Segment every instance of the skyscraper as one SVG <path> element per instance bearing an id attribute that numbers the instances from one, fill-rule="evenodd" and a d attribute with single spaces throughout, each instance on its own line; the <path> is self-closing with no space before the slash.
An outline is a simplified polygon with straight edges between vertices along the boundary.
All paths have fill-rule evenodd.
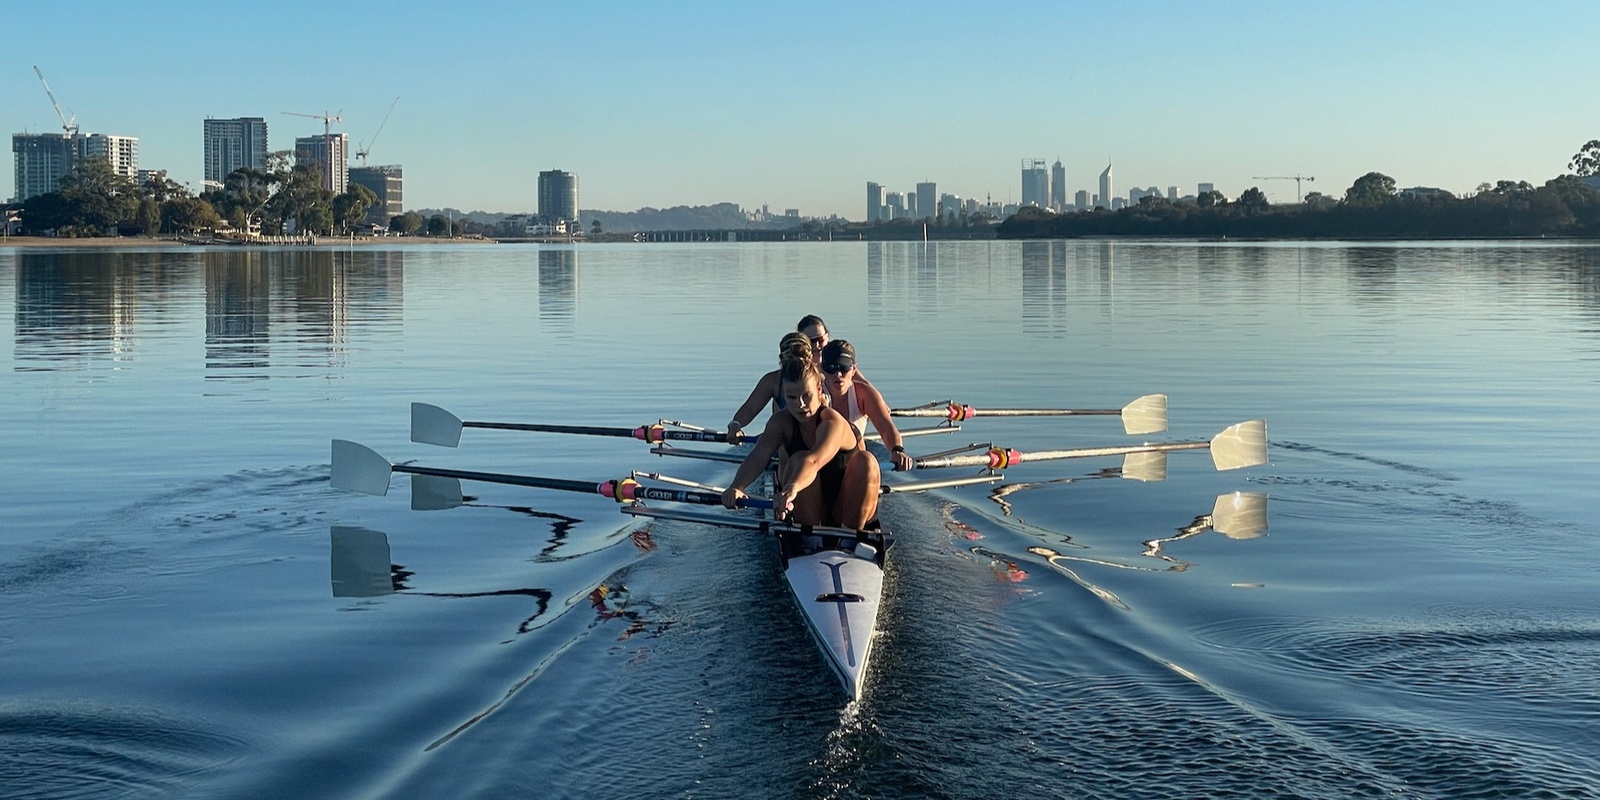
<path id="1" fill-rule="evenodd" d="M 559 170 L 547 170 L 539 173 L 538 182 L 538 203 L 541 222 L 548 225 L 553 225 L 559 222 L 568 222 L 577 221 L 579 214 L 579 202 L 578 179 L 575 174 Z"/>
<path id="2" fill-rule="evenodd" d="M 1022 181 L 1021 204 L 1025 206 L 1046 207 L 1049 202 L 1050 188 L 1045 159 L 1033 158 L 1021 160 L 1021 177 Z"/>
<path id="3" fill-rule="evenodd" d="M 936 190 L 936 182 L 927 181 L 916 184 L 916 206 L 918 218 L 928 218 L 937 215 L 938 211 L 937 205 L 938 197 Z"/>
<path id="4" fill-rule="evenodd" d="M 295 155 L 297 165 L 313 164 L 322 171 L 322 187 L 337 195 L 345 192 L 348 187 L 348 135 L 343 133 L 329 134 L 307 137 L 298 137 L 295 141 Z"/>
<path id="5" fill-rule="evenodd" d="M 1101 174 L 1099 178 L 1099 194 L 1097 202 L 1100 207 L 1112 207 L 1113 189 L 1114 191 L 1113 180 L 1112 165 L 1108 163 L 1107 167 Z"/>
<path id="6" fill-rule="evenodd" d="M 13 149 L 15 160 L 15 200 L 21 202 L 35 196 L 57 190 L 60 182 L 82 159 L 99 158 L 108 161 L 114 173 L 134 180 L 138 177 L 137 154 L 138 138 L 125 136 L 74 133 L 70 134 L 14 134 Z"/>
<path id="7" fill-rule="evenodd" d="M 868 182 L 866 188 L 866 211 L 865 222 L 871 222 L 878 221 L 881 217 L 884 200 L 882 186 L 874 182 Z"/>
<path id="8" fill-rule="evenodd" d="M 1052 167 L 1050 186 L 1051 190 L 1050 201 L 1051 209 L 1058 212 L 1065 210 L 1067 206 L 1067 194 L 1065 168 L 1059 157 Z"/>
<path id="9" fill-rule="evenodd" d="M 267 124 L 262 117 L 220 119 L 206 118 L 203 124 L 204 148 L 204 181 L 207 186 L 221 186 L 229 173 L 242 168 L 250 168 L 265 171 L 268 148 Z"/>
<path id="10" fill-rule="evenodd" d="M 404 213 L 402 198 L 402 167 L 395 165 L 390 166 L 354 167 L 349 170 L 350 183 L 360 185 L 373 192 L 376 199 L 368 211 L 364 221 L 368 224 L 387 228 L 391 219 Z"/>
<path id="11" fill-rule="evenodd" d="M 1087 210 L 1090 205 L 1089 193 L 1085 190 L 1078 190 L 1075 194 L 1075 205 L 1080 210 Z"/>

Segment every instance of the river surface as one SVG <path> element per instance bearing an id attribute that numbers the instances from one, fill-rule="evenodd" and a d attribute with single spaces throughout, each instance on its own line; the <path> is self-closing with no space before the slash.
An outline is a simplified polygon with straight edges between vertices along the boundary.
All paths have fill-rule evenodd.
<path id="1" fill-rule="evenodd" d="M 1600 605 L 1595 508 L 1600 476 L 1600 247 L 1552 243 L 1154 243 L 1065 242 L 720 244 L 289 249 L 0 250 L 0 796 L 7 798 L 724 798 L 1600 797 Z M 761 536 L 672 522 L 643 527 L 602 497 L 472 483 L 462 507 L 414 511 L 407 479 L 379 498 L 329 488 L 330 439 L 358 440 L 397 462 L 600 481 L 646 469 L 715 484 L 731 471 L 716 463 L 653 456 L 637 441 L 469 429 L 456 450 L 409 442 L 409 403 L 436 403 L 467 419 L 631 427 L 668 417 L 720 428 L 773 360 L 778 337 L 812 312 L 857 346 L 861 367 L 895 407 L 950 399 L 980 407 L 1116 408 L 1149 392 L 1169 395 L 1170 430 L 1127 437 L 1112 417 L 970 420 L 959 433 L 909 440 L 914 455 L 985 442 L 1026 450 L 1205 440 L 1237 421 L 1267 419 L 1270 463 L 1223 473 L 1202 451 L 1170 453 L 1162 481 L 1112 457 L 1013 465 L 1001 484 L 886 497 L 880 515 L 896 532 L 875 659 L 863 700 L 848 703 L 807 635 Z"/>

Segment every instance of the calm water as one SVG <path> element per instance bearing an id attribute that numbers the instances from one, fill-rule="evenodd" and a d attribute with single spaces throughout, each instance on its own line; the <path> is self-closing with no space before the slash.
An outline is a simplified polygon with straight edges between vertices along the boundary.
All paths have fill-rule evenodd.
<path id="1" fill-rule="evenodd" d="M 1600 247 L 1530 244 L 1348 245 L 1045 243 L 716 245 L 98 252 L 0 250 L 0 499 L 0 797 L 51 797 L 1600 797 L 1600 611 L 1594 487 L 1600 484 Z M 636 442 L 469 430 L 456 451 L 409 443 L 409 402 L 432 401 L 469 419 L 635 426 L 664 417 L 720 426 L 771 362 L 776 339 L 805 313 L 822 314 L 895 406 L 950 399 L 981 406 L 1117 407 L 1146 392 L 1170 395 L 1172 441 L 1205 439 L 1238 420 L 1269 420 L 1271 464 L 1219 474 L 1203 453 L 1173 453 L 1163 482 L 1119 478 L 1119 459 L 1019 465 L 1001 486 L 887 498 L 882 517 L 898 532 L 875 671 L 863 702 L 846 706 L 784 592 L 767 542 L 750 535 L 669 523 L 641 529 L 600 498 L 480 484 L 466 507 L 414 512 L 403 479 L 382 499 L 327 487 L 329 439 L 354 438 L 401 462 L 601 480 L 644 468 L 717 483 L 729 470 L 712 463 L 652 457 Z M 1111 418 L 976 421 L 956 435 L 911 440 L 914 453 L 986 441 L 1032 450 L 1125 443 Z M 1267 502 L 1269 528 L 1253 539 L 1225 536 L 1207 526 L 1216 497 L 1237 491 Z"/>

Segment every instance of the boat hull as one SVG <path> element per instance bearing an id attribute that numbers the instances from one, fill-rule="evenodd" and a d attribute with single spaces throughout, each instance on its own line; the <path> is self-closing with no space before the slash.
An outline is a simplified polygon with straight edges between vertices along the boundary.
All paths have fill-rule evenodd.
<path id="1" fill-rule="evenodd" d="M 804 555 L 791 555 L 784 560 L 784 576 L 810 632 L 829 665 L 852 700 L 861 696 L 873 647 L 881 602 L 884 573 L 881 556 L 872 545 L 860 543 L 854 552 L 844 549 L 827 549 Z"/>

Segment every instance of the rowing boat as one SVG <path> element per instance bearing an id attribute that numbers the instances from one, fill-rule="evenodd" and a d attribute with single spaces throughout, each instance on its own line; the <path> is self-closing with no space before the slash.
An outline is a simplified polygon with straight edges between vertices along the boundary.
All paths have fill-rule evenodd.
<path id="1" fill-rule="evenodd" d="M 392 463 L 376 452 L 357 443 L 334 439 L 331 450 L 331 483 L 335 488 L 377 495 L 386 495 L 394 472 L 412 475 L 414 508 L 443 509 L 463 503 L 459 481 L 466 480 L 603 495 L 619 502 L 621 512 L 638 518 L 665 519 L 754 531 L 774 536 L 784 578 L 814 640 L 851 700 L 860 699 L 866 678 L 881 605 L 885 562 L 894 537 L 881 530 L 863 532 L 837 527 L 805 526 L 714 511 L 646 505 L 647 500 L 707 506 L 720 504 L 721 488 L 639 471 L 624 479 L 594 482 Z M 881 493 L 897 493 L 997 482 L 1004 476 L 990 475 L 882 485 Z M 771 509 L 771 500 L 749 496 L 742 501 L 743 508 Z M 672 486 L 645 485 L 640 478 Z"/>
<path id="2" fill-rule="evenodd" d="M 894 539 L 885 531 L 863 535 L 852 530 L 832 528 L 799 529 L 782 523 L 717 514 L 631 505 L 622 511 L 634 516 L 674 520 L 727 527 L 738 527 L 778 534 L 774 539 L 785 583 L 799 610 L 810 634 L 850 700 L 862 698 L 879 619 L 887 554 Z"/>

